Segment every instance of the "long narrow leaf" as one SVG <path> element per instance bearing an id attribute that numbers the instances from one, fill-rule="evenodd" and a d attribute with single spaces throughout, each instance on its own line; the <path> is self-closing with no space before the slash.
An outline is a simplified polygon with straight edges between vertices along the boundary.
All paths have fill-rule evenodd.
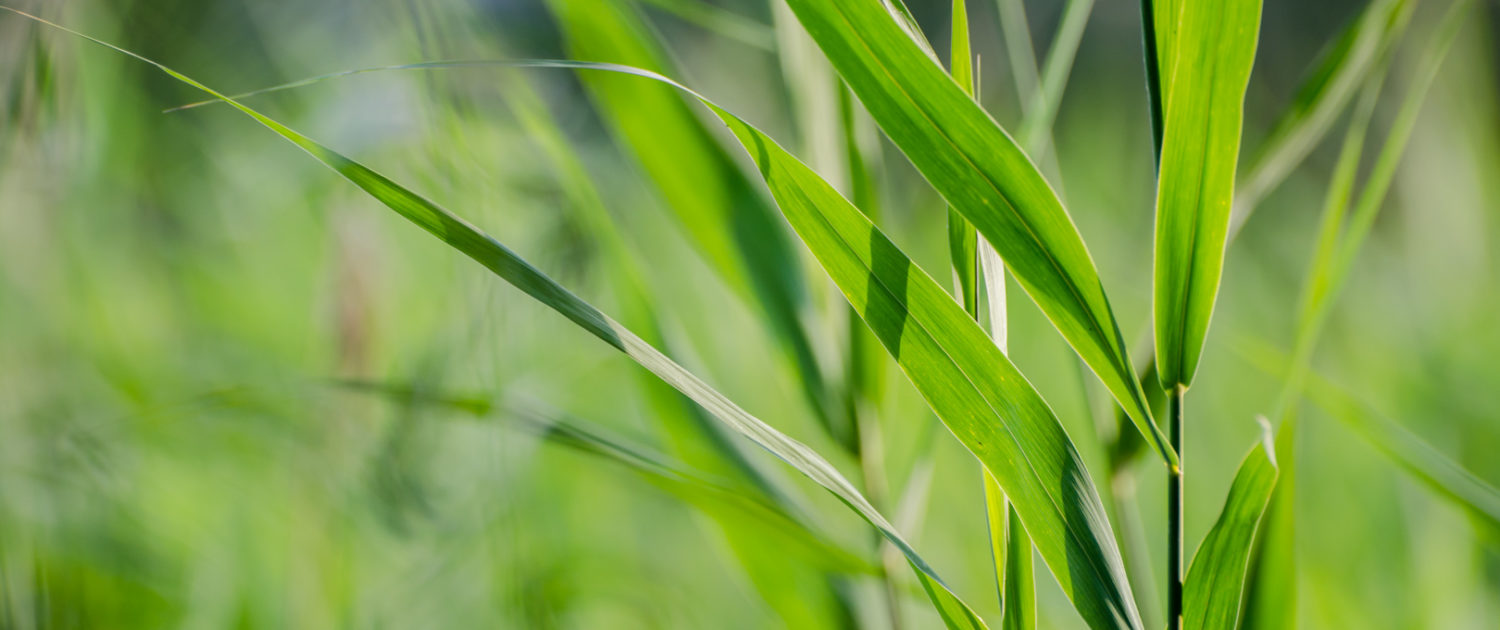
<path id="1" fill-rule="evenodd" d="M 731 286 L 754 299 L 775 336 L 796 369 L 810 407 L 829 432 L 836 435 L 844 430 L 835 410 L 800 314 L 806 307 L 806 291 L 791 240 L 768 203 L 678 93 L 666 87 L 605 73 L 585 77 L 585 82 L 603 118 L 637 160 L 700 253 Z M 619 63 L 657 71 L 667 68 L 666 54 L 656 46 L 637 14 L 619 0 L 549 0 L 562 28 L 573 58 Z"/>
<path id="2" fill-rule="evenodd" d="M 1003 256 L 1011 273 L 1126 410 L 1141 431 L 1171 465 L 1177 458 L 1150 416 L 1142 390 L 1134 378 L 1123 340 L 1094 265 L 1078 232 L 1055 193 L 1016 143 L 936 64 L 882 0 L 787 0 L 799 19 L 882 128 L 945 199 Z"/>
<path id="3" fill-rule="evenodd" d="M 946 292 L 828 184 L 753 127 L 715 107 L 750 152 L 789 221 L 939 417 L 1000 482 L 1055 575 L 1086 620 L 1096 628 L 1141 627 L 1103 508 L 1076 450 L 1047 405 L 982 330 Z"/>
<path id="4" fill-rule="evenodd" d="M 1265 423 L 1262 443 L 1256 445 L 1242 462 L 1229 491 L 1223 510 L 1196 553 L 1184 585 L 1184 610 L 1183 629 L 1188 630 L 1232 630 L 1237 626 L 1247 564 L 1255 535 L 1277 479 L 1277 465 L 1269 425 Z"/>
<path id="5" fill-rule="evenodd" d="M 1164 388 L 1191 385 L 1212 313 L 1222 269 L 1242 124 L 1244 96 L 1255 54 L 1260 14 L 1260 0 L 1225 0 L 1221 2 L 1182 2 L 1180 21 L 1163 66 L 1164 131 L 1157 199 L 1154 314 L 1159 378 Z"/>
<path id="6" fill-rule="evenodd" d="M 154 66 L 171 77 L 237 109 L 273 131 L 355 184 L 375 199 L 460 252 L 475 260 L 509 283 L 623 353 L 698 403 L 734 430 L 747 437 L 835 495 L 879 531 L 905 555 L 940 614 L 951 628 L 984 628 L 983 622 L 954 594 L 897 531 L 831 464 L 811 449 L 756 418 L 632 333 L 551 279 L 515 253 L 453 213 L 408 190 L 363 165 L 320 144 L 270 118 L 162 64 L 103 41 L 17 10 L 0 8 L 81 37 Z M 586 67 L 578 63 L 548 62 L 548 66 Z M 646 72 L 629 68 L 630 73 Z"/>
<path id="7" fill-rule="evenodd" d="M 667 83 L 697 97 L 726 123 L 747 149 L 788 220 L 939 417 L 1000 482 L 1040 553 L 1086 621 L 1094 628 L 1141 628 L 1141 624 L 1105 512 L 1079 455 L 1051 409 L 972 318 L 836 190 L 758 130 L 689 89 L 654 72 L 612 64 L 569 61 L 486 62 L 498 66 L 571 68 L 631 74 Z M 785 437 L 745 414 L 694 379 L 683 390 L 730 424 L 780 455 L 853 505 L 900 547 L 906 545 L 862 498 L 855 504 L 843 479 L 808 462 L 817 457 L 799 444 L 788 452 Z M 981 624 L 964 606 L 925 571 L 919 574 L 949 624 Z M 644 356 L 634 343 L 626 351 L 675 386 L 684 378 L 674 364 L 664 369 L 654 350 Z M 411 64 L 388 69 L 425 69 L 486 64 L 478 61 Z M 608 341 L 621 332 L 610 327 Z M 916 562 L 909 547 L 902 548 Z"/>

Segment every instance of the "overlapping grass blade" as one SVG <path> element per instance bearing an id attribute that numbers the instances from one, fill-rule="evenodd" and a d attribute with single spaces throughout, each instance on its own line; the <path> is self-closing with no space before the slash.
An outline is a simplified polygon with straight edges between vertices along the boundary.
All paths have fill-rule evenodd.
<path id="1" fill-rule="evenodd" d="M 159 63 L 113 45 L 20 11 L 6 10 L 39 21 L 148 63 L 170 76 L 232 106 L 300 148 L 408 220 L 488 268 L 503 279 L 623 353 L 699 404 L 735 431 L 747 437 L 828 490 L 876 528 L 905 555 L 945 622 L 951 628 L 984 628 L 983 622 L 956 596 L 893 527 L 831 464 L 812 450 L 751 415 L 634 334 L 542 273 L 508 248 L 454 214 L 364 166 L 320 144 L 245 105 Z M 547 62 L 552 67 L 606 67 L 598 64 Z M 636 74 L 646 71 L 625 69 Z"/>
<path id="2" fill-rule="evenodd" d="M 886 133 L 944 198 L 973 224 L 981 235 L 1002 254 L 1011 273 L 1121 404 L 1165 460 L 1175 466 L 1176 457 L 1152 419 L 1130 367 L 1126 349 L 1093 262 L 1077 230 L 1052 189 L 1016 143 L 933 60 L 882 0 L 787 0 L 801 22 Z"/>
<path id="3" fill-rule="evenodd" d="M 770 205 L 680 95 L 669 87 L 599 72 L 584 79 L 599 111 L 625 148 L 629 149 L 698 250 L 727 283 L 753 299 L 796 370 L 812 410 L 831 434 L 845 433 L 800 316 L 807 303 L 802 272 L 789 237 Z M 636 13 L 619 0 L 549 0 L 548 5 L 556 15 L 573 58 L 612 62 L 658 71 L 667 66 L 665 53 L 655 44 Z"/>
<path id="4" fill-rule="evenodd" d="M 747 147 L 789 221 L 941 419 L 999 480 L 1053 571 L 1086 620 L 1096 628 L 1140 626 L 1105 514 L 1081 461 L 1051 410 L 971 317 L 834 189 L 753 127 L 715 108 Z"/>
<path id="5" fill-rule="evenodd" d="M 977 318 L 979 272 L 977 233 L 973 225 L 951 206 L 948 210 L 948 239 L 950 259 L 955 275 L 955 289 L 966 312 Z M 964 93 L 972 99 L 975 93 L 975 73 L 970 45 L 967 11 L 964 0 L 953 0 L 952 7 L 950 65 L 952 76 Z"/>
<path id="6" fill-rule="evenodd" d="M 1277 463 L 1269 425 L 1263 422 L 1264 433 L 1261 443 L 1256 445 L 1243 461 L 1232 484 L 1220 515 L 1196 553 L 1184 585 L 1183 629 L 1188 630 L 1233 630 L 1238 624 L 1245 574 L 1253 540 L 1277 479 Z"/>
<path id="7" fill-rule="evenodd" d="M 1183 2 L 1175 35 L 1163 41 L 1166 47 L 1162 58 L 1164 131 L 1158 183 L 1155 250 L 1154 314 L 1158 372 L 1163 388 L 1191 385 L 1209 325 L 1222 269 L 1242 124 L 1244 96 L 1255 54 L 1260 16 L 1260 0 L 1226 0 L 1222 2 Z"/>
<path id="8" fill-rule="evenodd" d="M 1300 88 L 1291 106 L 1276 121 L 1267 137 L 1256 150 L 1244 169 L 1236 192 L 1230 230 L 1231 237 L 1238 232 L 1259 203 L 1296 168 L 1326 134 L 1369 74 L 1376 68 L 1381 57 L 1387 55 L 1404 33 L 1416 0 L 1372 0 L 1354 21 L 1347 26 Z"/>

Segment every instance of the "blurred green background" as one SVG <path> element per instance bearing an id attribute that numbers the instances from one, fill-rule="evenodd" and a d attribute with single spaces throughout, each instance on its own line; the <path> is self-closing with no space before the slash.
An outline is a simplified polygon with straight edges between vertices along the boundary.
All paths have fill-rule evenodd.
<path id="1" fill-rule="evenodd" d="M 546 428 L 560 419 L 690 470 L 692 458 L 667 436 L 639 367 L 413 227 L 249 119 L 222 106 L 163 114 L 199 96 L 153 68 L 8 14 L 0 17 L 0 628 L 643 628 L 888 627 L 871 531 L 828 495 L 751 446 L 746 457 L 794 496 L 817 531 L 860 558 L 850 576 L 818 552 L 797 553 L 770 526 L 731 527 L 713 502 L 684 501 L 682 487 Z M 689 234 L 577 77 L 566 70 L 467 69 L 361 74 L 252 100 L 265 113 L 379 170 L 474 222 L 607 313 L 634 309 L 619 281 L 628 254 L 675 357 L 751 412 L 821 452 L 856 480 L 866 468 L 821 426 L 751 293 L 725 278 Z M 1315 368 L 1492 484 L 1500 484 L 1500 133 L 1500 6 L 1485 1 L 1465 28 L 1430 92 L 1391 192 L 1316 355 Z M 23 0 L 13 5 L 136 51 L 230 93 L 328 72 L 429 59 L 568 58 L 553 2 L 541 0 Z M 1473 519 L 1431 493 L 1343 425 L 1304 405 L 1297 494 L 1300 619 L 1312 628 L 1500 628 L 1500 555 Z M 1056 124 L 1054 183 L 1088 244 L 1132 349 L 1148 350 L 1154 183 L 1136 2 L 1101 0 L 1094 6 Z M 1187 537 L 1191 548 L 1214 521 L 1234 470 L 1281 386 L 1234 352 L 1241 340 L 1290 348 L 1299 289 L 1338 144 L 1327 140 L 1265 200 L 1232 248 L 1188 428 Z M 797 87 L 815 63 L 795 56 L 783 7 L 772 0 L 599 2 L 636 12 L 669 56 L 669 72 L 757 125 L 832 178 L 838 119 Z M 962 596 L 988 617 L 997 614 L 977 463 L 941 426 L 885 356 L 879 405 L 881 506 Z M 1102 464 L 1108 400 L 1035 307 L 1013 290 L 1010 356 L 1056 409 L 1100 484 L 1135 497 L 1134 525 L 1161 576 L 1164 471 L 1147 457 L 1116 477 Z M 1328 44 L 1365 3 L 1267 0 L 1243 143 L 1251 154 Z M 895 149 L 871 136 L 881 227 L 936 278 L 947 278 L 945 205 Z M 795 237 L 788 236 L 808 296 L 799 313 L 823 376 L 838 389 L 849 328 L 841 297 Z M 1010 130 L 1022 113 L 994 3 L 970 0 L 983 104 Z M 1419 4 L 1376 113 L 1374 138 L 1381 138 L 1443 3 Z M 1079 628 L 1083 623 L 1038 562 L 1041 628 Z M 892 573 L 904 628 L 939 623 L 907 572 Z M 1061 17 L 1061 2 L 1026 1 L 1033 48 L 1044 54 Z M 949 3 L 909 2 L 937 49 L 947 45 Z M 1157 578 L 1133 576 L 1149 624 L 1161 617 Z M 557 131 L 583 171 L 568 173 L 538 132 Z M 743 556 L 776 558 L 776 573 L 750 576 Z M 590 214 L 588 180 L 612 221 Z"/>

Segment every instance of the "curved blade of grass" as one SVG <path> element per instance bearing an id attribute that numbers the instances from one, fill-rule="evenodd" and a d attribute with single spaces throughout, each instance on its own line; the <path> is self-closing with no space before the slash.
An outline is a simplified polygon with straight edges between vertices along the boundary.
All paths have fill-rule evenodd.
<path id="1" fill-rule="evenodd" d="M 801 443 L 782 433 L 745 411 L 633 333 L 551 279 L 502 244 L 454 214 L 355 161 L 320 144 L 266 116 L 162 64 L 103 41 L 6 6 L 0 9 L 37 21 L 147 63 L 176 79 L 232 106 L 300 148 L 397 213 L 495 273 L 503 279 L 629 357 L 698 403 L 735 431 L 741 433 L 835 495 L 879 531 L 908 559 L 923 587 L 950 628 L 985 628 L 983 622 L 957 597 L 894 528 L 829 462 Z M 547 62 L 516 65 L 604 69 L 608 64 Z M 633 74 L 644 70 L 620 68 Z"/>
<path id="2" fill-rule="evenodd" d="M 583 79 L 602 117 L 640 165 L 699 252 L 731 287 L 752 298 L 799 376 L 803 393 L 816 417 L 831 435 L 843 434 L 844 420 L 835 417 L 836 411 L 800 313 L 807 308 L 803 274 L 788 234 L 763 196 L 678 92 L 668 87 L 606 73 L 595 73 Z M 658 71 L 668 66 L 665 52 L 658 47 L 635 11 L 617 0 L 552 0 L 548 2 L 562 29 L 572 57 L 618 63 Z"/>
<path id="3" fill-rule="evenodd" d="M 1196 553 L 1184 586 L 1184 610 L 1183 629 L 1188 630 L 1232 630 L 1237 626 L 1246 568 L 1256 532 L 1277 480 L 1277 464 L 1269 424 L 1262 419 L 1263 434 L 1261 442 L 1244 459 L 1230 488 L 1223 510 Z"/>
<path id="4" fill-rule="evenodd" d="M 717 108 L 726 123 L 746 145 L 789 221 L 938 415 L 962 443 L 973 452 L 1002 485 L 1030 531 L 1039 532 L 1036 544 L 1086 620 L 1094 627 L 1140 627 L 1103 509 L 1075 449 L 1050 409 L 971 317 L 834 189 L 756 129 Z"/>
<path id="5" fill-rule="evenodd" d="M 519 122 L 558 174 L 558 184 L 592 237 L 599 241 L 609 264 L 624 321 L 650 343 L 673 355 L 635 251 L 630 248 L 581 160 L 546 105 L 522 73 L 511 72 L 502 96 Z M 639 384 L 652 418 L 664 435 L 670 454 L 690 468 L 725 480 L 737 491 L 784 514 L 806 514 L 797 498 L 746 455 L 722 424 L 712 419 L 687 397 L 646 372 L 639 371 Z M 714 529 L 721 531 L 735 560 L 776 616 L 791 626 L 826 627 L 848 607 L 845 592 L 831 563 L 815 560 L 812 567 L 802 558 L 766 552 L 768 546 L 753 513 L 750 520 L 735 518 L 733 512 L 704 510 L 713 516 Z M 898 564 L 890 572 L 900 572 Z"/>
<path id="6" fill-rule="evenodd" d="M 1404 32 L 1416 3 L 1412 0 L 1373 0 L 1344 30 L 1324 55 L 1314 71 L 1301 86 L 1291 106 L 1278 119 L 1245 168 L 1236 192 L 1230 234 L 1236 234 L 1260 202 L 1296 168 L 1326 134 L 1383 55 L 1387 54 Z"/>
<path id="7" fill-rule="evenodd" d="M 1164 389 L 1191 385 L 1214 306 L 1223 263 L 1241 130 L 1244 96 L 1254 59 L 1259 27 L 1260 0 L 1225 0 L 1221 2 L 1183 2 L 1176 35 L 1165 42 L 1171 51 L 1163 58 L 1183 60 L 1164 66 L 1164 130 L 1157 200 L 1155 252 L 1154 315 L 1158 370 Z"/>
<path id="8" fill-rule="evenodd" d="M 1141 628 L 1140 621 L 1105 512 L 1079 455 L 1049 407 L 970 316 L 838 192 L 758 130 L 689 89 L 652 71 L 587 61 L 521 61 L 436 62 L 390 67 L 386 69 L 425 69 L 479 65 L 567 68 L 627 73 L 671 84 L 702 100 L 746 146 L 787 219 L 940 418 L 1002 484 L 1039 551 L 1086 621 L 1094 628 Z M 841 477 L 834 481 L 811 452 L 752 418 L 676 366 L 663 367 L 659 353 L 640 349 L 638 342 L 626 344 L 626 352 L 674 386 L 689 378 L 682 390 L 729 423 L 830 489 L 879 526 L 898 547 L 906 545 L 862 497 L 855 503 Z M 949 624 L 982 624 L 960 602 L 932 578 L 923 582 Z M 612 328 L 595 334 L 607 339 L 636 339 L 611 322 Z M 577 318 L 588 330 L 598 330 L 588 317 Z M 907 546 L 901 550 L 916 564 L 915 556 Z"/>
<path id="9" fill-rule="evenodd" d="M 947 201 L 954 206 L 1004 258 L 1011 273 L 1131 416 L 1136 425 L 1172 466 L 1177 460 L 1150 416 L 1138 383 L 1133 378 L 1124 344 L 1095 267 L 1078 232 L 1052 189 L 1018 146 L 939 66 L 891 13 L 890 5 L 880 0 L 786 0 L 804 26 L 889 137 Z"/>
<path id="10" fill-rule="evenodd" d="M 1244 613 L 1240 622 L 1246 630 L 1293 630 L 1297 627 L 1298 585 L 1296 543 L 1296 437 L 1299 421 L 1297 415 L 1289 413 L 1281 421 L 1275 442 L 1278 477 L 1261 531 L 1256 537 L 1247 576 Z"/>

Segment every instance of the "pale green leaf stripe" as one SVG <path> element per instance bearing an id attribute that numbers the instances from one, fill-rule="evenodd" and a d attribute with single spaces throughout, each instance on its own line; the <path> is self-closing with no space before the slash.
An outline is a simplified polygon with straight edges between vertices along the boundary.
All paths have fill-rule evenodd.
<path id="1" fill-rule="evenodd" d="M 1038 393 L 959 305 L 832 187 L 755 128 L 709 103 L 746 146 L 790 223 L 944 423 L 999 481 L 1056 577 L 1088 623 L 1094 628 L 1137 628 L 1141 625 L 1103 507 L 1081 460 L 1062 427 Z"/>
<path id="2" fill-rule="evenodd" d="M 103 41 L 6 6 L 0 8 L 94 42 L 154 66 L 170 76 L 236 108 L 299 147 L 402 216 L 488 268 L 502 278 L 623 353 L 695 401 L 733 429 L 751 439 L 836 496 L 882 533 L 911 563 L 923 587 L 950 628 L 985 628 L 983 622 L 944 585 L 937 575 L 893 527 L 830 463 L 801 443 L 789 437 L 744 411 L 731 401 L 616 322 L 583 301 L 497 241 L 454 214 L 405 189 L 381 175 L 222 94 L 166 66 Z M 543 64 L 512 64 L 560 67 L 584 67 L 588 64 L 550 62 Z M 645 72 L 628 68 L 631 73 Z"/>
<path id="3" fill-rule="evenodd" d="M 1234 630 L 1238 621 L 1246 569 L 1255 535 L 1277 479 L 1275 452 L 1268 425 L 1263 422 L 1264 432 L 1261 443 L 1256 445 L 1243 461 L 1232 484 L 1220 515 L 1196 553 L 1184 584 L 1183 629 L 1188 630 Z"/>
<path id="4" fill-rule="evenodd" d="M 1143 393 L 1132 372 L 1124 344 L 1095 267 L 1080 236 L 1054 191 L 1018 146 L 923 50 L 920 43 L 892 16 L 890 5 L 880 0 L 786 0 L 804 26 L 889 137 L 947 201 L 963 214 L 1004 258 L 1012 274 L 1126 410 L 1143 434 L 1173 466 L 1177 459 L 1151 417 Z"/>
<path id="5" fill-rule="evenodd" d="M 1225 0 L 1221 2 L 1185 2 L 1167 58 L 1185 61 L 1163 66 L 1164 133 L 1158 186 L 1155 249 L 1154 315 L 1159 377 L 1164 388 L 1190 385 L 1198 363 L 1214 305 L 1222 269 L 1240 139 L 1244 96 L 1254 59 L 1260 16 L 1260 0 Z"/>

